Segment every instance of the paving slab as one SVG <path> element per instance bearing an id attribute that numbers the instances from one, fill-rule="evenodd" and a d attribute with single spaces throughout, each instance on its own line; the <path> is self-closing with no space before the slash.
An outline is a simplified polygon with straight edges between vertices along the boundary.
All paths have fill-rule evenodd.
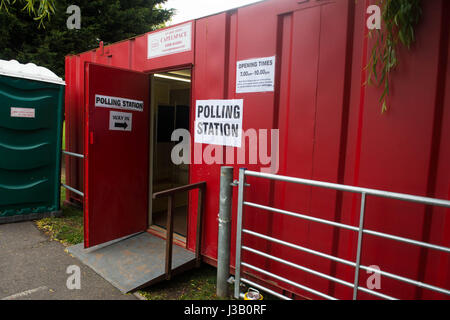
<path id="1" fill-rule="evenodd" d="M 123 294 L 111 284 L 75 258 L 68 254 L 62 244 L 56 241 L 52 241 L 36 227 L 33 221 L 0 225 L 0 299 L 17 300 L 136 300 L 137 298 L 131 294 Z M 71 274 L 66 273 L 68 266 L 79 266 L 81 273 L 81 289 L 68 290 L 66 283 L 68 278 Z"/>

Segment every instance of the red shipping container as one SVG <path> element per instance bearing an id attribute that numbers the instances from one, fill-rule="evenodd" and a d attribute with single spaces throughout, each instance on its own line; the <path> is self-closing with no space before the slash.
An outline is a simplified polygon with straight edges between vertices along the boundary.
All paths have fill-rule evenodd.
<path id="1" fill-rule="evenodd" d="M 279 129 L 279 174 L 284 175 L 450 200 L 450 135 L 449 4 L 447 0 L 423 1 L 423 17 L 417 29 L 416 42 L 410 51 L 401 48 L 398 58 L 400 62 L 391 79 L 392 85 L 388 111 L 381 114 L 381 89 L 366 85 L 368 60 L 373 40 L 367 37 L 366 10 L 371 1 L 338 0 L 328 1 L 267 0 L 262 2 L 153 32 L 81 54 L 66 57 L 66 145 L 69 152 L 86 153 L 85 146 L 89 144 L 89 129 L 85 133 L 87 84 L 85 66 L 103 65 L 146 74 L 151 88 L 141 95 L 148 105 L 155 109 L 154 97 L 159 94 L 152 77 L 156 74 L 176 77 L 180 70 L 188 70 L 190 87 L 189 119 L 190 133 L 194 134 L 195 106 L 197 100 L 220 99 L 244 99 L 243 129 Z M 359 195 L 248 178 L 247 200 L 356 226 L 359 218 Z M 450 210 L 385 199 L 368 197 L 366 207 L 366 228 L 450 247 Z M 363 265 L 378 265 L 384 270 L 450 290 L 450 258 L 448 254 L 367 236 L 364 240 L 362 261 Z M 356 234 L 304 221 L 299 221 L 248 207 L 243 224 L 253 230 L 349 260 L 355 260 Z M 191 163 L 188 168 L 188 183 L 207 181 L 207 191 L 202 253 L 205 261 L 215 266 L 217 255 L 220 163 L 208 164 Z M 275 56 L 274 91 L 243 93 L 236 93 L 237 62 L 249 59 Z M 246 244 L 279 257 L 353 283 L 353 269 L 257 239 L 244 237 Z M 244 260 L 307 286 L 342 299 L 350 299 L 352 289 L 254 255 L 244 254 Z M 383 277 L 382 292 L 403 299 L 449 299 L 445 295 L 421 289 Z M 158 44 L 152 41 L 163 33 L 177 30 L 189 30 L 187 42 L 160 55 L 149 54 Z M 68 185 L 84 191 L 85 176 L 84 164 L 79 160 L 66 157 L 66 179 Z M 197 199 L 194 194 L 189 196 L 185 239 L 188 250 L 195 250 Z M 232 157 L 236 180 L 240 166 L 257 172 L 268 165 L 260 162 L 237 164 L 236 148 L 220 147 L 222 164 Z M 318 298 L 310 294 L 262 275 L 252 274 L 278 290 L 283 289 L 303 297 Z M 147 159 L 155 156 L 143 133 L 132 150 L 136 158 Z M 112 184 L 111 197 L 100 200 L 109 202 L 108 207 L 116 207 L 121 195 Z M 236 202 L 234 198 L 231 260 L 234 267 Z M 158 120 L 149 116 L 146 129 L 153 140 Z M 149 197 L 129 194 L 123 203 L 147 202 Z M 196 144 L 192 135 L 191 148 L 210 152 L 207 145 Z M 104 161 L 117 168 L 117 158 L 104 154 Z M 68 191 L 68 201 L 82 203 L 84 199 Z M 152 160 L 141 175 L 156 174 Z M 138 214 L 148 219 L 150 208 L 140 206 Z M 253 146 L 246 138 L 242 146 L 248 153 Z M 362 285 L 369 275 L 362 271 L 360 279 Z M 358 298 L 367 299 L 374 297 L 361 292 Z M 176 100 L 176 95 L 171 93 L 167 101 Z M 152 182 L 147 181 L 145 188 L 152 190 Z M 101 167 L 105 163 L 98 162 L 94 166 Z"/>

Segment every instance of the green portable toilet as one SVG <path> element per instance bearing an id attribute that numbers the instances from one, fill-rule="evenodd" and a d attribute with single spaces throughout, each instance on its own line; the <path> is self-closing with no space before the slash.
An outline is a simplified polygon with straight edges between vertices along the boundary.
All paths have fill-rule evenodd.
<path id="1" fill-rule="evenodd" d="M 21 64 L 14 60 L 10 61 L 0 60 L 0 223 L 5 223 L 38 219 L 48 216 L 55 216 L 60 214 L 60 179 L 61 143 L 63 107 L 65 82 L 48 69 L 31 64 Z"/>

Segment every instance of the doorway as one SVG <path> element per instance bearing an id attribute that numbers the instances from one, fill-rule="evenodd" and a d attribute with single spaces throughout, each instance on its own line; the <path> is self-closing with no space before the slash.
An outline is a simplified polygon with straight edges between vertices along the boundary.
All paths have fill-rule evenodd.
<path id="1" fill-rule="evenodd" d="M 171 153 L 173 148 L 178 142 L 171 141 L 172 132 L 177 129 L 185 129 L 189 131 L 190 123 L 191 97 L 191 69 L 154 73 L 151 77 L 151 83 L 152 133 L 152 144 L 150 157 L 151 175 L 151 194 L 189 184 L 189 164 L 175 165 L 171 159 Z M 179 194 L 175 197 L 173 214 L 174 222 L 174 234 L 184 243 L 187 236 L 188 206 L 188 192 Z M 157 232 L 165 232 L 168 206 L 167 199 L 150 199 L 149 222 L 151 230 Z"/>

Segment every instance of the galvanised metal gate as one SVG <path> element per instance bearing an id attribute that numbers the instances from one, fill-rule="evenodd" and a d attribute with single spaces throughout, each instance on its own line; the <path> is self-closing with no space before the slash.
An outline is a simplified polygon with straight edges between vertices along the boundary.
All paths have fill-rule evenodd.
<path id="1" fill-rule="evenodd" d="M 375 271 L 386 277 L 448 295 L 450 295 L 450 290 L 431 285 L 395 274 L 379 270 L 375 270 L 367 266 L 361 264 L 361 256 L 363 235 L 365 234 L 444 252 L 450 254 L 450 248 L 375 231 L 364 228 L 364 222 L 366 195 L 400 200 L 450 208 L 450 201 L 372 189 L 356 187 L 325 182 L 290 177 L 251 171 L 239 169 L 237 230 L 236 243 L 236 263 L 234 287 L 234 295 L 236 299 L 242 298 L 243 294 L 239 291 L 241 282 L 269 293 L 282 299 L 289 300 L 289 298 L 243 277 L 241 267 L 245 267 L 321 297 L 326 299 L 337 300 L 336 298 L 252 265 L 241 260 L 241 251 L 243 250 L 289 266 L 348 287 L 353 288 L 353 299 L 357 300 L 359 290 L 384 299 L 397 300 L 397 298 L 359 286 L 359 273 L 361 269 L 368 271 Z M 358 227 L 318 218 L 245 201 L 244 196 L 244 189 L 246 185 L 246 176 L 250 176 L 279 181 L 361 194 L 360 218 Z M 357 232 L 358 236 L 357 245 L 356 261 L 351 261 L 317 251 L 243 228 L 243 220 L 244 206 L 257 208 L 301 219 Z M 249 247 L 242 244 L 242 234 L 247 234 L 262 239 L 343 264 L 354 267 L 354 282 L 352 283 L 337 278 L 305 267 Z"/>

